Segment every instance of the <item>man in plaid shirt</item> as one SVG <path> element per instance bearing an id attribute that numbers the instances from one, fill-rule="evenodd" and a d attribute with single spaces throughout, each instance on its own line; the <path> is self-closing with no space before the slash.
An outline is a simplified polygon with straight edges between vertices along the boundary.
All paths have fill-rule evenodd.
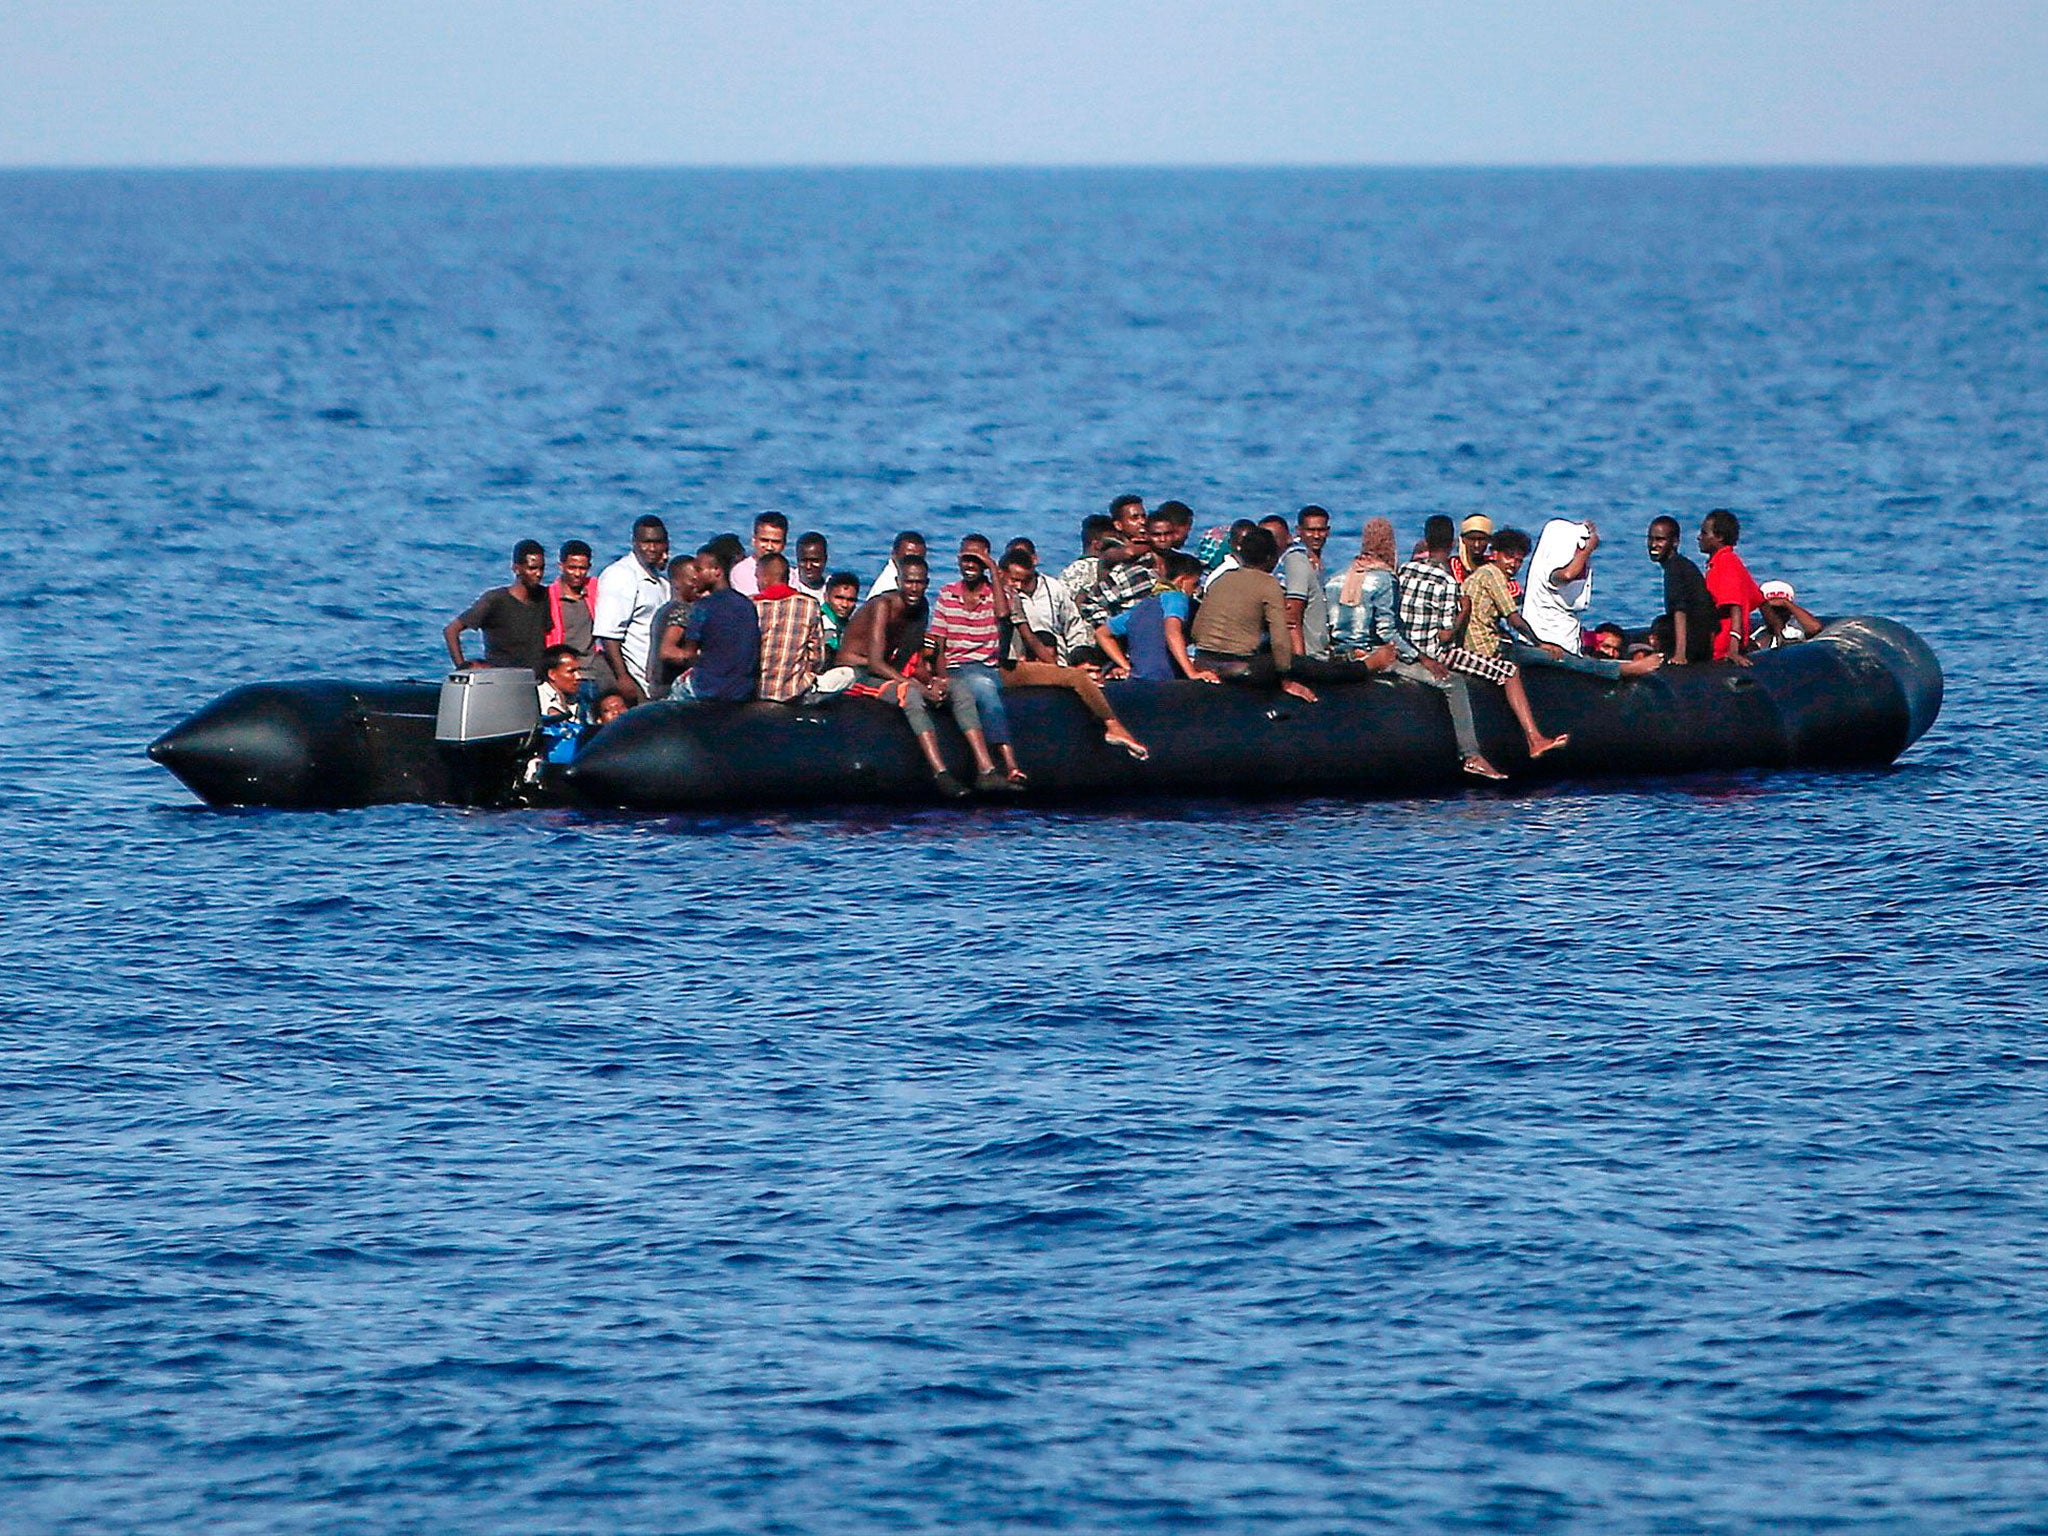
<path id="1" fill-rule="evenodd" d="M 1402 566 L 1397 576 L 1397 603 L 1400 625 L 1406 637 L 1423 656 L 1450 670 L 1500 687 L 1524 735 L 1529 756 L 1534 760 L 1567 744 L 1568 735 L 1546 736 L 1537 728 L 1517 666 L 1503 656 L 1485 656 L 1454 643 L 1466 617 L 1461 592 L 1448 567 L 1455 540 L 1455 528 L 1450 518 L 1441 515 L 1428 518 L 1424 532 L 1425 551 Z"/>
<path id="2" fill-rule="evenodd" d="M 1094 588 L 1079 601 L 1081 614 L 1097 644 L 1113 619 L 1148 599 L 1157 588 L 1156 557 L 1148 537 L 1141 531 L 1134 539 L 1105 548 L 1100 578 Z M 1124 675 L 1112 669 L 1110 676 Z"/>
<path id="3" fill-rule="evenodd" d="M 759 624 L 760 644 L 758 698 L 784 703 L 801 698 L 812 688 L 823 661 L 823 643 L 819 604 L 805 593 L 788 585 L 789 562 L 782 554 L 770 553 L 756 558 L 757 592 L 754 599 Z"/>

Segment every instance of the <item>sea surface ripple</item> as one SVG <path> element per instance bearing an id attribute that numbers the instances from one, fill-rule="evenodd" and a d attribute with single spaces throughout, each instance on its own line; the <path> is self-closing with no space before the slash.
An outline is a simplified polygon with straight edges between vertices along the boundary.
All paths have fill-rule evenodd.
<path id="1" fill-rule="evenodd" d="M 2042 584 L 2030 573 L 2048 490 L 2048 174 L 1635 172 L 0 174 L 0 523 L 18 560 L 6 628 L 19 708 L 0 755 L 0 1523 L 21 1532 L 1157 1530 L 2022 1531 L 2048 1529 L 2048 1202 Z M 512 541 L 588 536 L 608 559 L 647 509 L 692 540 L 779 506 L 866 573 L 899 525 L 1071 543 L 1075 522 L 1124 489 L 1191 500 L 1206 522 L 1322 501 L 1345 551 L 1364 517 L 1481 509 L 1529 527 L 1562 510 L 1601 522 L 1597 608 L 1639 620 L 1657 601 L 1640 536 L 1651 514 L 1736 507 L 1752 566 L 1824 611 L 1885 613 L 1927 636 L 1949 673 L 1942 720 L 1895 768 L 1474 790 L 1448 799 L 656 818 L 397 807 L 334 816 L 205 811 L 140 749 L 216 692 L 266 676 L 435 676 L 439 624 L 501 574 Z"/>

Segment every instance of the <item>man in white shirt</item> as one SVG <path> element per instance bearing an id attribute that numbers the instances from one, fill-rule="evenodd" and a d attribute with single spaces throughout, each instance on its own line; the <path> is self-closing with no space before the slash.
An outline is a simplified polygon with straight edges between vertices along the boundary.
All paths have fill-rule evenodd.
<path id="1" fill-rule="evenodd" d="M 1005 553 L 1000 570 L 1008 584 L 1014 624 L 1033 632 L 1058 666 L 1071 665 L 1076 653 L 1086 651 L 1093 645 L 1093 637 L 1071 593 L 1060 578 L 1038 571 L 1031 551 L 1015 543 Z M 1029 659 L 1033 653 L 1020 638 L 1013 639 L 1014 652 Z"/>
<path id="2" fill-rule="evenodd" d="M 1591 558 L 1600 542 L 1594 523 L 1554 517 L 1543 527 L 1529 564 L 1527 589 L 1522 600 L 1521 615 L 1544 648 L 1516 647 L 1515 660 L 1539 664 L 1549 663 L 1611 679 L 1647 673 L 1663 663 L 1661 654 L 1619 662 L 1583 655 L 1582 617 L 1592 601 Z"/>
<path id="3" fill-rule="evenodd" d="M 914 557 L 921 560 L 927 557 L 926 541 L 921 533 L 907 530 L 898 534 L 893 542 L 890 558 L 866 593 L 868 599 L 900 589 L 900 563 L 904 558 Z"/>
<path id="4" fill-rule="evenodd" d="M 806 532 L 795 544 L 795 557 L 788 580 L 792 587 L 810 597 L 822 606 L 825 602 L 829 548 L 826 537 L 820 532 Z"/>
<path id="5" fill-rule="evenodd" d="M 639 518 L 633 526 L 631 551 L 607 567 L 598 580 L 599 602 L 593 621 L 593 634 L 613 672 L 619 690 L 631 707 L 649 698 L 649 663 L 655 639 L 652 630 L 655 614 L 671 596 L 665 573 L 669 547 L 668 533 L 661 519 L 650 515 Z"/>

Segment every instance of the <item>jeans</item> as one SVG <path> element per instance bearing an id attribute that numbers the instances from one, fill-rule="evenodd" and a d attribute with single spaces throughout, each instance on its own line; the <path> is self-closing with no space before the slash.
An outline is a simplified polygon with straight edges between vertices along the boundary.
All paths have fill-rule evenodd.
<path id="1" fill-rule="evenodd" d="M 1395 676 L 1439 690 L 1445 695 L 1461 760 L 1480 755 L 1468 683 L 1465 677 L 1455 672 L 1439 679 L 1418 661 L 1397 663 L 1392 670 Z"/>
<path id="2" fill-rule="evenodd" d="M 1521 666 L 1542 666 L 1579 672 L 1609 680 L 1618 680 L 1622 675 L 1619 661 L 1568 653 L 1562 657 L 1554 657 L 1540 648 L 1517 643 L 1508 646 L 1513 658 Z"/>
<path id="3" fill-rule="evenodd" d="M 1001 696 L 1001 675 L 995 666 L 975 663 L 955 666 L 949 670 L 947 700 L 957 725 L 964 732 L 983 731 L 990 746 L 1007 745 L 1010 739 L 1006 709 Z"/>

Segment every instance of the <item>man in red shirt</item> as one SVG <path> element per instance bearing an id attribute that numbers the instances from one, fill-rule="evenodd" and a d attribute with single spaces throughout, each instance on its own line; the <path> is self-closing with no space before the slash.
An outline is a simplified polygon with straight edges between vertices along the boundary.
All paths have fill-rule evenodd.
<path id="1" fill-rule="evenodd" d="M 1698 538 L 1698 548 L 1708 556 L 1704 582 L 1720 616 L 1711 651 L 1714 660 L 1729 660 L 1746 667 L 1751 664 L 1746 652 L 1751 612 L 1762 608 L 1774 634 L 1782 628 L 1766 606 L 1764 596 L 1735 549 L 1740 537 L 1739 521 L 1733 512 L 1718 508 L 1705 516 Z"/>

